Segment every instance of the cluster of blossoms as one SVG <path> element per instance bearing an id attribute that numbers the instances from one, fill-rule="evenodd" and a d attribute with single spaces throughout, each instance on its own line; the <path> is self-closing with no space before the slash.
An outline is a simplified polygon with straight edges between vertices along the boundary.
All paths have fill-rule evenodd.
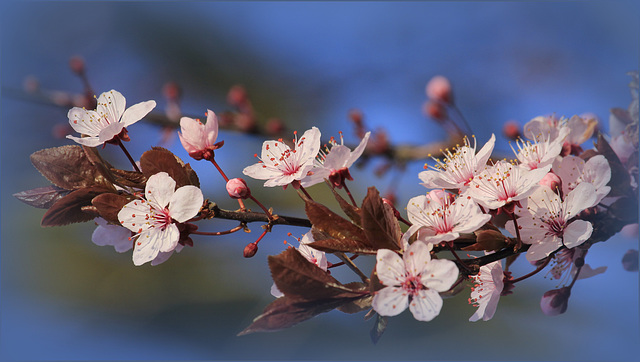
<path id="1" fill-rule="evenodd" d="M 179 141 L 192 159 L 211 162 L 225 181 L 229 197 L 238 201 L 238 211 L 223 210 L 203 196 L 198 177 L 192 168 L 167 149 L 154 147 L 135 161 L 122 143 L 129 140 L 127 128 L 147 115 L 156 106 L 154 101 L 141 102 L 127 109 L 124 97 L 114 89 L 97 97 L 96 111 L 75 107 L 68 112 L 69 125 L 82 136 L 66 136 L 79 144 L 38 151 L 32 155 L 32 163 L 54 185 L 15 194 L 29 205 L 48 209 L 41 224 L 50 226 L 94 220 L 97 226 L 91 238 L 96 245 L 112 245 L 117 252 L 131 251 L 134 265 L 158 265 L 186 246 L 193 246 L 192 235 L 217 236 L 248 229 L 249 222 L 264 222 L 262 234 L 243 249 L 244 257 L 255 256 L 260 240 L 278 224 L 308 228 L 297 245 L 267 259 L 274 282 L 270 292 L 276 299 L 241 334 L 285 328 L 332 309 L 352 313 L 368 310 L 367 318 L 377 315 L 372 335 L 378 339 L 386 324 L 385 318 L 400 314 L 408 308 L 418 321 L 431 321 L 443 309 L 443 295 L 454 295 L 469 287 L 469 303 L 477 308 L 468 320 L 489 320 L 495 315 L 500 297 L 511 293 L 514 285 L 552 265 L 548 273 L 564 286 L 545 293 L 540 300 L 543 312 L 552 316 L 564 312 L 575 281 L 603 273 L 607 267 L 592 269 L 584 260 L 592 244 L 607 239 L 625 225 L 637 222 L 637 168 L 628 165 L 638 156 L 637 91 L 624 130 L 614 136 L 611 145 L 599 134 L 597 148 L 584 151 L 582 145 L 593 136 L 598 121 L 588 116 L 574 116 L 568 119 L 544 116 L 534 118 L 524 126 L 523 138 L 516 138 L 511 160 L 494 158 L 495 134 L 478 150 L 476 138 L 462 138 L 463 144 L 443 151 L 417 176 L 427 191 L 410 199 L 406 205 L 406 218 L 372 186 L 359 204 L 346 183 L 353 180 L 350 169 L 366 151 L 375 154 L 375 139 L 358 120 L 359 145 L 352 148 L 332 137 L 323 147 L 319 128 L 313 127 L 289 142 L 282 139 L 264 141 L 257 163 L 244 168 L 243 175 L 264 181 L 264 187 L 292 187 L 304 203 L 307 219 L 277 215 L 260 203 L 242 178 L 228 178 L 214 157 L 225 142 L 218 140 L 219 119 L 213 111 L 207 110 L 205 123 L 190 117 L 180 117 Z M 449 111 L 455 110 L 448 80 L 437 77 L 427 88 L 427 113 L 445 126 Z M 118 145 L 128 157 L 133 170 L 116 169 L 97 153 L 108 144 Z M 323 183 L 329 188 L 346 218 L 315 199 L 306 189 Z M 195 223 L 216 218 L 237 220 L 240 225 L 227 231 L 201 232 Z M 504 259 L 523 254 L 535 270 L 515 279 Z M 331 269 L 346 265 L 361 281 L 342 284 L 332 276 Z M 367 275 L 353 261 L 360 256 L 375 256 L 375 267 Z M 249 198 L 264 212 L 252 212 L 244 203 Z M 452 134 L 461 135 L 461 127 L 451 124 Z M 460 256 L 459 251 L 483 253 Z"/>

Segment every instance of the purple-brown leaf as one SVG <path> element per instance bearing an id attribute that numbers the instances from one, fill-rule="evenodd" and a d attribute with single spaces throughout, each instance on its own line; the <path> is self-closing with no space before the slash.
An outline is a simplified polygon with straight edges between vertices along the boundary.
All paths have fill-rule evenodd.
<path id="1" fill-rule="evenodd" d="M 58 200 L 70 193 L 69 191 L 54 185 L 37 188 L 12 194 L 14 197 L 31 206 L 44 209 L 48 209 Z"/>
<path id="2" fill-rule="evenodd" d="M 66 145 L 66 146 L 44 149 L 33 153 L 30 157 L 33 164 L 40 173 L 55 185 L 67 190 L 74 190 L 99 185 L 106 187 L 114 187 L 88 159 L 82 147 L 75 145 Z"/>
<path id="3" fill-rule="evenodd" d="M 354 249 L 370 249 L 370 245 L 368 242 L 362 229 L 356 225 L 335 213 L 323 205 L 307 199 L 305 207 L 306 213 L 314 228 L 326 234 L 328 238 L 334 239 L 346 245 L 350 245 Z M 332 251 L 351 251 L 349 250 L 342 250 L 341 247 Z"/>
<path id="4" fill-rule="evenodd" d="M 89 221 L 93 219 L 94 215 L 85 212 L 81 209 L 86 206 L 92 206 L 91 200 L 101 193 L 110 192 L 110 190 L 99 186 L 94 186 L 76 190 L 60 199 L 52 205 L 42 218 L 41 226 L 61 226 L 76 223 Z"/>
<path id="5" fill-rule="evenodd" d="M 199 181 L 195 173 L 188 164 L 185 165 L 183 161 L 168 150 L 160 147 L 153 147 L 152 149 L 143 153 L 140 159 L 140 163 L 141 169 L 145 177 L 148 178 L 151 176 L 160 172 L 165 172 L 176 181 L 176 185 L 178 188 L 186 185 L 193 185 L 199 187 Z"/>
<path id="6" fill-rule="evenodd" d="M 369 187 L 361 209 L 362 215 L 362 226 L 365 234 L 370 244 L 374 250 L 383 249 L 396 250 L 400 250 L 400 244 L 401 232 L 399 224 L 391 208 L 385 206 L 379 194 L 378 190 L 374 187 Z"/>
<path id="7" fill-rule="evenodd" d="M 129 198 L 122 195 L 111 193 L 104 193 L 99 195 L 92 199 L 91 203 L 97 210 L 102 218 L 113 224 L 119 224 L 118 214 L 123 207 L 133 199 Z"/>

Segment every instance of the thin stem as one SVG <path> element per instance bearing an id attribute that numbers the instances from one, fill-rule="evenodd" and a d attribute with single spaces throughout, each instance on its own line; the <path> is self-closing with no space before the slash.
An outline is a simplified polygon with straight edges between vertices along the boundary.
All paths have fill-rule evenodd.
<path id="1" fill-rule="evenodd" d="M 523 280 L 528 278 L 536 274 L 545 268 L 549 263 L 551 259 L 551 257 L 547 257 L 544 263 L 540 265 L 533 271 L 527 274 L 516 279 L 510 281 L 510 283 L 516 283 Z"/>
<path id="2" fill-rule="evenodd" d="M 215 160 L 214 158 L 211 158 L 210 161 L 216 168 L 226 182 L 229 182 L 229 179 L 221 168 Z M 242 199 L 237 199 L 239 206 L 241 210 L 245 210 L 246 208 Z"/>
<path id="3" fill-rule="evenodd" d="M 313 201 L 312 197 L 310 195 L 302 185 L 300 185 L 299 188 L 304 194 L 308 199 Z"/>
<path id="4" fill-rule="evenodd" d="M 368 278 L 353 262 L 349 257 L 347 257 L 345 253 L 341 252 L 336 252 L 335 255 L 340 259 L 353 271 L 360 277 L 362 281 L 366 283 L 368 279 Z"/>
<path id="5" fill-rule="evenodd" d="M 572 283 L 568 286 L 570 290 L 578 279 L 578 277 L 583 267 L 584 266 L 580 266 L 577 270 L 577 271 L 574 277 Z"/>
<path id="6" fill-rule="evenodd" d="M 262 208 L 262 209 L 265 213 L 270 221 L 274 220 L 273 219 L 273 217 L 271 213 L 262 203 L 257 200 L 254 196 L 250 195 L 249 198 L 255 202 L 258 206 Z"/>
<path id="7" fill-rule="evenodd" d="M 514 228 L 516 232 L 517 241 L 514 250 L 519 250 L 522 246 L 522 242 L 516 216 L 515 213 L 511 213 L 512 219 L 514 224 Z"/>
<path id="8" fill-rule="evenodd" d="M 455 251 L 452 246 L 451 243 L 447 242 L 445 242 L 451 252 L 455 258 L 467 271 L 471 271 L 471 270 L 461 258 L 460 260 L 460 258 Z"/>
<path id="9" fill-rule="evenodd" d="M 122 142 L 120 138 L 118 138 L 118 144 L 127 157 L 134 168 L 137 172 L 141 172 L 139 168 L 134 160 Z"/>
<path id="10" fill-rule="evenodd" d="M 328 268 L 332 268 L 344 265 L 346 264 L 342 261 L 337 263 L 330 263 L 332 264 L 328 265 Z M 352 260 L 356 259 L 359 255 L 360 254 L 355 254 L 348 259 Z"/>
<path id="11" fill-rule="evenodd" d="M 229 230 L 217 232 L 211 232 L 197 231 L 190 232 L 190 234 L 203 235 L 216 236 L 221 235 L 225 235 L 233 233 L 241 230 L 244 228 L 242 224 L 238 226 L 233 228 Z"/>
<path id="12" fill-rule="evenodd" d="M 345 180 L 342 184 L 352 203 L 354 207 L 358 207 L 358 206 L 348 187 Z"/>

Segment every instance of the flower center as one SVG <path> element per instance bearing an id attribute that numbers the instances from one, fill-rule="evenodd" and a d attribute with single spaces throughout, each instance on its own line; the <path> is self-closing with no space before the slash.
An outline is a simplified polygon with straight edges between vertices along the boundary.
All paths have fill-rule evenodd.
<path id="1" fill-rule="evenodd" d="M 154 223 L 154 227 L 160 228 L 160 229 L 164 231 L 166 227 L 172 223 L 172 219 L 169 212 L 169 209 L 165 207 L 165 208 L 161 210 L 153 208 L 151 218 L 153 219 Z"/>
<path id="2" fill-rule="evenodd" d="M 411 296 L 414 296 L 418 294 L 418 291 L 422 289 L 426 289 L 426 288 L 422 283 L 418 274 L 418 276 L 408 275 L 404 281 L 401 285 L 402 289 L 406 292 Z"/>

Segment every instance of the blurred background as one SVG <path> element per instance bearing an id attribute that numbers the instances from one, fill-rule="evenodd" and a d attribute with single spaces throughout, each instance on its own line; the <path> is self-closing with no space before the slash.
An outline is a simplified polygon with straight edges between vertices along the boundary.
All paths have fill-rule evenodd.
<path id="1" fill-rule="evenodd" d="M 495 317 L 487 322 L 467 322 L 474 310 L 467 302 L 467 292 L 446 300 L 440 316 L 430 323 L 417 322 L 408 312 L 390 319 L 388 328 L 377 346 L 370 342 L 371 321 L 363 322 L 363 314 L 326 313 L 285 331 L 236 337 L 272 299 L 266 257 L 283 251 L 287 231 L 300 236 L 306 229 L 279 227 L 263 241 L 253 259 L 242 258 L 243 247 L 259 235 L 259 225 L 252 225 L 253 233 L 214 238 L 194 238 L 196 243 L 160 266 L 133 267 L 130 254 L 91 244 L 92 223 L 50 228 L 39 227 L 44 211 L 20 203 L 11 194 L 49 184 L 28 161 L 31 152 L 71 143 L 55 136 L 54 128 L 66 123 L 68 109 L 15 98 L 27 79 L 36 79 L 41 88 L 81 93 L 84 86 L 68 67 L 69 58 L 78 54 L 86 61 L 87 73 L 96 94 L 117 88 L 130 105 L 153 98 L 162 112 L 166 105 L 161 88 L 170 80 L 182 87 L 184 114 L 203 115 L 207 108 L 219 112 L 229 109 L 225 96 L 232 85 L 243 84 L 261 118 L 279 117 L 291 131 L 319 126 L 325 140 L 343 130 L 346 143 L 358 142 L 346 115 L 353 107 L 362 110 L 368 127 L 385 129 L 392 144 L 423 144 L 444 138 L 445 132 L 422 114 L 425 84 L 433 75 L 445 75 L 452 81 L 456 102 L 482 145 L 495 132 L 498 151 L 511 151 L 501 131 L 505 121 L 515 120 L 523 124 L 535 116 L 554 113 L 560 117 L 589 112 L 598 115 L 606 132 L 610 108 L 629 106 L 628 72 L 639 68 L 640 4 L 629 1 L 594 1 L 586 2 L 312 2 L 31 2 L 2 4 L 1 98 L 1 358 L 7 360 L 221 360 L 628 360 L 637 353 L 639 336 L 638 274 L 624 271 L 620 261 L 627 249 L 638 248 L 637 236 L 619 235 L 592 248 L 586 260 L 592 267 L 608 266 L 608 272 L 575 284 L 567 313 L 554 317 L 543 316 L 538 303 L 543 293 L 558 286 L 542 274 L 517 285 L 514 294 L 501 299 Z M 174 132 L 169 138 L 156 126 L 140 123 L 130 128 L 129 151 L 136 157 L 160 142 L 195 167 L 206 195 L 228 209 L 237 207 L 227 196 L 221 178 L 209 164 L 189 160 Z M 396 181 L 399 210 L 412 197 L 424 192 L 417 176 L 425 162 L 410 163 L 400 179 L 394 172 L 375 178 L 376 161 L 351 172 L 356 180 L 350 187 L 359 200 L 372 185 L 384 192 Z M 221 131 L 226 146 L 215 155 L 229 176 L 240 176 L 243 167 L 252 164 L 264 138 Z M 304 216 L 304 208 L 292 189 L 261 189 L 259 180 L 248 182 L 262 202 L 284 215 Z M 126 159 L 113 147 L 101 152 L 113 163 L 127 168 Z M 218 221 L 200 225 L 201 230 L 222 230 L 234 225 Z M 520 260 L 513 269 L 516 277 L 532 269 Z M 355 280 L 349 273 L 335 273 L 343 283 Z M 309 191 L 320 198 L 327 194 L 320 185 Z"/>

